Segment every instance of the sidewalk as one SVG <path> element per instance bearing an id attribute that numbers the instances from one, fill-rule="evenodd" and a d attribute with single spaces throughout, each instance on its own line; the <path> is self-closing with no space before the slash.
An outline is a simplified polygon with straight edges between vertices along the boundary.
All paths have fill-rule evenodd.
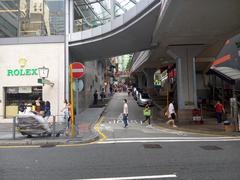
<path id="1" fill-rule="evenodd" d="M 204 118 L 203 120 L 203 124 L 197 123 L 196 123 L 193 121 L 185 121 L 187 122 L 176 121 L 177 128 L 175 128 L 171 127 L 166 124 L 167 120 L 162 114 L 160 116 L 160 108 L 159 106 L 155 104 L 153 112 L 156 112 L 154 113 L 153 114 L 153 122 L 156 126 L 160 126 L 165 128 L 174 129 L 182 131 L 205 134 L 211 135 L 228 136 L 240 136 L 240 132 L 227 132 L 225 131 L 223 123 L 218 125 L 215 118 Z M 190 119 L 193 117 L 189 118 Z"/>
<path id="2" fill-rule="evenodd" d="M 101 116 L 105 109 L 105 107 L 100 107 L 102 108 L 88 108 L 77 116 L 76 118 L 76 122 L 80 122 L 78 124 L 79 133 L 73 140 L 70 134 L 70 136 L 61 135 L 60 137 L 39 137 L 27 138 L 16 132 L 16 138 L 17 139 L 13 140 L 12 123 L 0 123 L 0 146 L 8 146 L 12 145 L 12 146 L 33 145 L 53 145 L 66 144 L 83 143 L 87 143 L 92 142 L 98 139 L 99 137 L 98 133 L 94 130 L 94 126 Z"/>

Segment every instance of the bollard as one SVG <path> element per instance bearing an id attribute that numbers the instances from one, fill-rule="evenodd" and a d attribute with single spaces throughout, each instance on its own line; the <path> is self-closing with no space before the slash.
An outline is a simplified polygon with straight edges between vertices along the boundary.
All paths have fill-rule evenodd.
<path id="1" fill-rule="evenodd" d="M 56 129 L 56 116 L 53 116 L 53 137 L 57 136 L 56 135 L 56 131 L 55 133 Z"/>
<path id="2" fill-rule="evenodd" d="M 16 117 L 14 117 L 13 120 L 13 140 L 17 139 L 16 138 Z"/>

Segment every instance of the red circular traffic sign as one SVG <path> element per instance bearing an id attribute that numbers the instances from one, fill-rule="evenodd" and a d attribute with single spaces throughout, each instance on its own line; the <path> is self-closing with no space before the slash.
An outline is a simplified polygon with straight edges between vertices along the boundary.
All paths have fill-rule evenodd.
<path id="1" fill-rule="evenodd" d="M 81 78 L 85 73 L 85 67 L 82 63 L 76 62 L 71 64 L 72 70 L 72 77 L 76 79 Z"/>

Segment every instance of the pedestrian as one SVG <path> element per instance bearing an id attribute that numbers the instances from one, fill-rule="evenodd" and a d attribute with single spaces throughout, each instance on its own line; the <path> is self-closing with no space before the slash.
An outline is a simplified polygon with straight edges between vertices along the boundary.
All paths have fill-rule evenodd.
<path id="1" fill-rule="evenodd" d="M 104 89 L 103 87 L 100 94 L 101 99 L 102 103 L 104 101 L 105 95 Z"/>
<path id="2" fill-rule="evenodd" d="M 25 103 L 23 102 L 21 102 L 19 106 L 19 112 L 23 113 L 25 111 L 26 107 Z"/>
<path id="3" fill-rule="evenodd" d="M 124 102 L 123 109 L 123 115 L 122 113 L 123 117 L 124 127 L 125 129 L 128 125 L 128 121 L 127 123 L 128 119 L 128 108 L 127 99 L 123 99 L 125 100 L 122 102 Z"/>
<path id="4" fill-rule="evenodd" d="M 70 105 L 67 100 L 66 98 L 64 101 L 64 106 L 62 110 L 60 111 L 63 112 L 64 117 L 63 117 L 65 121 L 66 123 L 67 121 L 67 127 L 69 128 L 70 117 L 71 119 L 70 115 L 71 111 L 70 113 Z"/>
<path id="5" fill-rule="evenodd" d="M 145 117 L 145 121 L 144 119 L 143 123 L 148 120 L 149 127 L 151 124 L 150 118 L 151 116 L 151 112 L 150 108 L 148 104 L 146 104 L 146 106 L 144 108 L 143 113 Z"/>
<path id="6" fill-rule="evenodd" d="M 174 103 L 173 99 L 171 102 L 170 100 L 170 103 L 168 107 L 167 112 L 166 111 L 165 116 L 166 114 L 169 120 L 166 122 L 168 125 L 172 124 L 172 126 L 176 128 L 177 126 L 175 124 L 176 114 L 173 103 Z"/>
<path id="7" fill-rule="evenodd" d="M 223 104 L 218 100 L 216 104 L 215 105 L 215 110 L 217 122 L 219 125 L 222 121 L 222 113 L 225 113 L 225 110 Z"/>
<path id="8" fill-rule="evenodd" d="M 113 87 L 112 86 L 114 85 L 110 85 L 109 91 L 110 89 L 110 94 L 112 97 L 113 93 Z"/>
<path id="9" fill-rule="evenodd" d="M 40 113 L 41 109 L 41 103 L 40 105 L 41 101 L 41 98 L 39 96 L 38 98 L 35 102 L 36 105 L 35 110 L 37 113 Z"/>
<path id="10" fill-rule="evenodd" d="M 40 110 L 39 115 L 44 116 L 45 114 L 45 101 L 40 101 Z"/>
<path id="11" fill-rule="evenodd" d="M 49 101 L 47 101 L 45 102 L 44 111 L 44 117 L 47 117 L 47 120 L 51 115 L 51 106 Z"/>
<path id="12" fill-rule="evenodd" d="M 95 106 L 98 102 L 98 93 L 96 89 L 94 95 L 94 100 L 93 104 L 95 104 Z"/>

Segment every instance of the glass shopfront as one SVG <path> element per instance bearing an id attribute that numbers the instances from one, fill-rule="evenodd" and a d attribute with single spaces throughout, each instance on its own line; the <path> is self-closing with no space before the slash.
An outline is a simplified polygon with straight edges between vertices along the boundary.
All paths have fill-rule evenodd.
<path id="1" fill-rule="evenodd" d="M 22 87 L 8 87 L 4 88 L 5 90 L 5 118 L 10 118 L 15 116 L 18 112 L 19 105 L 22 103 L 27 104 L 32 104 L 35 100 L 39 98 L 39 97 L 42 98 L 42 86 L 32 86 L 34 87 L 29 86 L 26 86 Z"/>
<path id="2" fill-rule="evenodd" d="M 64 35 L 64 0 L 0 0 L 0 37 L 9 37 L 30 36 L 41 36 L 60 35 Z"/>

